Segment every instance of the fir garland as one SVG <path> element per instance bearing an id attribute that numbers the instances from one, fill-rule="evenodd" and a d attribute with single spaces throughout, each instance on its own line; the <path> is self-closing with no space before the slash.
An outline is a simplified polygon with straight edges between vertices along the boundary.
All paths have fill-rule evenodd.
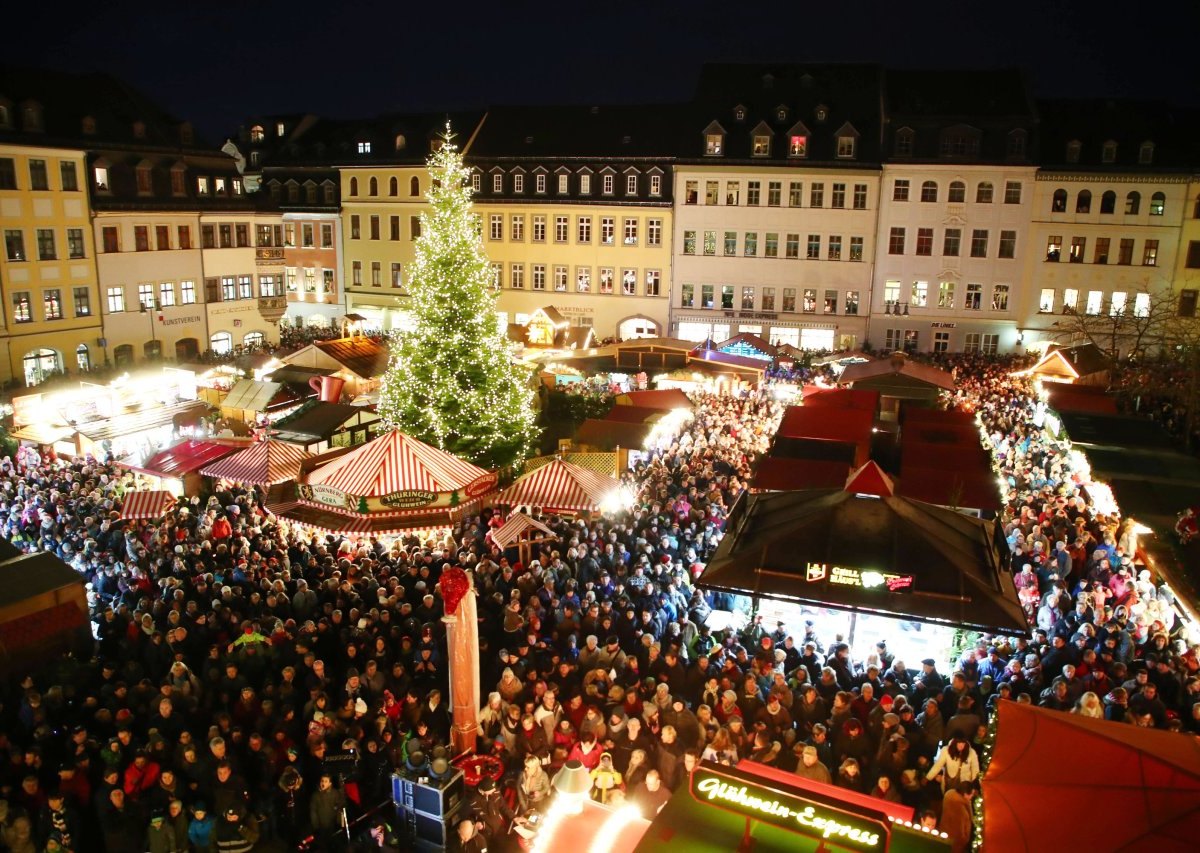
<path id="1" fill-rule="evenodd" d="M 972 851 L 979 851 L 983 844 L 984 819 L 982 785 L 982 781 L 989 765 L 994 751 L 998 725 L 999 705 L 997 704 L 993 709 L 990 715 L 986 733 L 981 745 L 979 758 L 980 772 L 980 792 L 972 799 L 972 814 L 974 829 L 972 841 Z"/>

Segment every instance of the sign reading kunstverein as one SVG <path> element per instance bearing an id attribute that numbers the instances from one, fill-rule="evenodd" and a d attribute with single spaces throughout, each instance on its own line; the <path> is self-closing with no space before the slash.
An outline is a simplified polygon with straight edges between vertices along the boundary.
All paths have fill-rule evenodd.
<path id="1" fill-rule="evenodd" d="M 732 776 L 724 776 L 699 767 L 691 777 L 691 794 L 700 801 L 807 836 L 826 840 L 836 845 L 867 851 L 887 849 L 888 828 L 884 822 L 816 802 L 805 800 L 774 790 L 754 785 Z"/>

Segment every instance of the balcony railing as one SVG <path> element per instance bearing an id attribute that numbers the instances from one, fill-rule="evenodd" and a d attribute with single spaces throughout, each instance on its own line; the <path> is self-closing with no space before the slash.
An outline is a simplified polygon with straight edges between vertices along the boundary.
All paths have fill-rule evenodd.
<path id="1" fill-rule="evenodd" d="M 896 301 L 885 301 L 885 315 L 909 316 L 909 303 Z"/>

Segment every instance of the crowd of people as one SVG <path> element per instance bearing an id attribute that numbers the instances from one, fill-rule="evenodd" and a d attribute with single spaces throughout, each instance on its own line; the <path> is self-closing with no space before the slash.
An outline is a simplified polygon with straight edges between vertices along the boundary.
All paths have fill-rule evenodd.
<path id="1" fill-rule="evenodd" d="M 451 728 L 438 577 L 451 565 L 472 569 L 479 596 L 481 682 L 488 697 L 480 716 L 480 750 L 501 758 L 506 774 L 478 786 L 456 832 L 462 850 L 501 849 L 518 843 L 511 829 L 547 807 L 555 769 L 577 758 L 593 775 L 593 797 L 656 814 L 700 759 L 732 765 L 745 758 L 911 807 L 965 849 L 989 710 L 1005 699 L 1141 725 L 1200 732 L 1200 688 L 1195 650 L 1183 643 L 1168 591 L 1141 573 L 1127 528 L 1091 508 L 1065 452 L 1040 432 L 1031 389 L 996 360 L 962 357 L 953 363 L 961 390 L 945 403 L 978 412 L 1009 490 L 1003 522 L 1032 627 L 1027 638 L 982 638 L 956 661 L 901 661 L 885 646 L 856 650 L 810 623 L 768 625 L 756 617 L 741 630 L 711 631 L 708 615 L 742 603 L 696 590 L 694 580 L 721 539 L 727 514 L 775 432 L 783 407 L 771 390 L 696 397 L 696 417 L 630 475 L 638 495 L 633 511 L 591 520 L 545 519 L 558 535 L 524 564 L 488 538 L 501 517 L 489 509 L 438 540 L 355 541 L 290 527 L 265 511 L 259 492 L 234 487 L 190 498 L 160 521 L 125 522 L 119 512 L 136 475 L 91 459 L 53 460 L 27 455 L 0 463 L 0 534 L 25 549 L 54 552 L 89 580 L 96 624 L 95 656 L 63 656 L 10 687 L 0 709 L 0 843 L 15 851 L 249 851 L 265 844 L 333 846 L 345 821 L 364 850 L 401 846 L 388 824 L 391 773 L 445 752 Z"/>

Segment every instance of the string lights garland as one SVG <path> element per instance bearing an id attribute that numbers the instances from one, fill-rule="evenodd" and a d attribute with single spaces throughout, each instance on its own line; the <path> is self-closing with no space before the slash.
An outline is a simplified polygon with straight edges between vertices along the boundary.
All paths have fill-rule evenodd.
<path id="1" fill-rule="evenodd" d="M 390 365 L 382 381 L 378 411 L 385 425 L 491 469 L 512 463 L 528 454 L 537 434 L 528 370 L 513 361 L 506 336 L 497 321 L 495 277 L 481 240 L 478 219 L 473 210 L 470 176 L 447 123 L 442 143 L 427 161 L 432 184 L 426 196 L 431 209 L 421 215 L 421 235 L 415 243 L 415 260 L 408 270 L 412 322 L 407 330 L 394 332 Z"/>

